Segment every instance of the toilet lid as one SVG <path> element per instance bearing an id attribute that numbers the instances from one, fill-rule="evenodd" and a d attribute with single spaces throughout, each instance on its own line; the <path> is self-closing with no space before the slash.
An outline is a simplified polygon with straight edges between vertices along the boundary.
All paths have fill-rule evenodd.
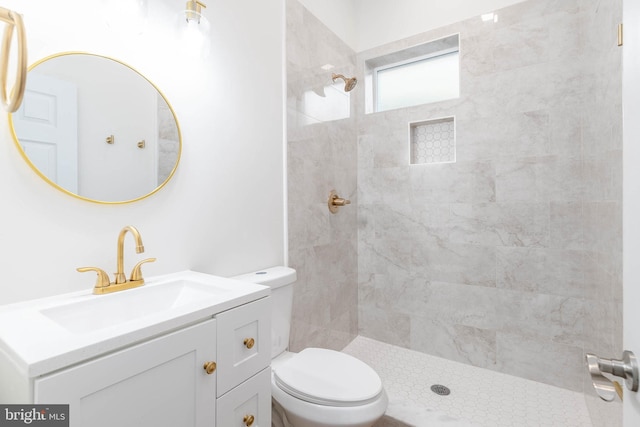
<path id="1" fill-rule="evenodd" d="M 376 372 L 365 363 L 349 355 L 332 350 L 313 348 L 307 348 L 296 355 L 288 361 L 274 370 L 275 383 L 285 392 L 297 398 L 312 403 L 329 406 L 354 406 L 361 405 L 374 401 L 382 391 L 382 383 Z"/>

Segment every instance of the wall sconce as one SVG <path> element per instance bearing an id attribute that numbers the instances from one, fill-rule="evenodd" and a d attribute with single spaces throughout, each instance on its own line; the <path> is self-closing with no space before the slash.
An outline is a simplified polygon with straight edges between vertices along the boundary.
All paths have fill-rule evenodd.
<path id="1" fill-rule="evenodd" d="M 205 4 L 199 1 L 195 0 L 188 0 L 186 3 L 185 15 L 187 23 L 196 22 L 194 23 L 200 24 L 202 19 L 207 20 L 202 14 L 202 7 L 206 8 Z"/>
<path id="2" fill-rule="evenodd" d="M 6 27 L 3 33 L 0 69 L 0 101 L 3 107 L 6 111 L 11 113 L 17 111 L 22 101 L 26 85 L 27 63 L 27 52 L 25 28 L 21 16 L 17 13 L 8 9 L 0 8 L 0 21 L 6 22 Z M 8 77 L 9 55 L 14 28 L 17 34 L 17 63 L 16 82 L 9 100 L 7 82 Z"/>
<path id="3" fill-rule="evenodd" d="M 182 33 L 183 47 L 186 51 L 195 56 L 201 57 L 209 55 L 210 35 L 210 24 L 207 18 L 202 14 L 202 8 L 206 8 L 205 4 L 197 0 L 187 0 L 185 9 L 180 15 L 178 32 Z"/>

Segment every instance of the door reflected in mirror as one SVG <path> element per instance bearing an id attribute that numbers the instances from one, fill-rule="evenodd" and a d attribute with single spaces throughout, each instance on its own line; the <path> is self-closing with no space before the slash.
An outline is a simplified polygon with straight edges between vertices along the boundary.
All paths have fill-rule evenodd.
<path id="1" fill-rule="evenodd" d="M 181 150 L 181 135 L 174 111 L 158 88 L 137 71 L 122 62 L 102 56 L 84 53 L 63 53 L 42 60 L 29 68 L 24 100 L 20 109 L 10 116 L 10 123 L 18 146 L 27 162 L 43 178 L 56 187 L 79 198 L 101 203 L 124 203 L 138 200 L 156 192 L 169 181 L 178 166 Z"/>

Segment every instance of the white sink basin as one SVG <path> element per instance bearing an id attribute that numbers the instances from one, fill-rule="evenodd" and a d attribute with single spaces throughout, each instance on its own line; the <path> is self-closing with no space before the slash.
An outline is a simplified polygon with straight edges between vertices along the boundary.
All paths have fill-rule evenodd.
<path id="1" fill-rule="evenodd" d="M 7 354 L 29 377 L 33 378 L 105 353 L 137 343 L 174 330 L 210 319 L 219 313 L 269 295 L 269 288 L 251 283 L 190 271 L 149 278 L 142 287 L 101 295 L 93 295 L 91 286 L 83 291 L 9 305 L 0 307 L 0 355 Z"/>
<path id="2" fill-rule="evenodd" d="M 152 285 L 100 296 L 90 300 L 77 302 L 40 310 L 41 314 L 73 333 L 84 333 L 97 331 L 103 328 L 116 326 L 120 324 L 148 316 L 153 315 L 191 304 L 229 292 L 231 290 L 183 279 Z"/>

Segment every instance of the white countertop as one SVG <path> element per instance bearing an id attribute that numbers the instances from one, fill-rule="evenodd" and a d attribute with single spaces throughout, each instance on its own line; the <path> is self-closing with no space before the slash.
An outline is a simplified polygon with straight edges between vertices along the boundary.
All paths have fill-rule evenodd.
<path id="1" fill-rule="evenodd" d="M 231 308 L 268 296 L 271 290 L 266 286 L 190 271 L 185 271 L 146 279 L 143 287 L 102 295 L 92 295 L 92 289 L 8 305 L 0 307 L 0 351 L 5 352 L 25 376 L 32 378 L 105 354 L 212 317 Z M 80 323 L 77 328 L 68 326 L 83 319 L 71 319 L 66 326 L 51 319 L 46 313 L 86 303 L 87 307 L 98 306 L 109 298 L 132 297 L 144 302 L 143 292 L 153 295 L 154 287 L 182 280 L 201 286 L 209 286 L 217 290 L 210 295 L 148 313 L 128 313 L 131 319 L 110 324 L 109 318 L 97 310 L 93 315 L 103 317 L 99 326 L 93 329 L 84 328 Z"/>

